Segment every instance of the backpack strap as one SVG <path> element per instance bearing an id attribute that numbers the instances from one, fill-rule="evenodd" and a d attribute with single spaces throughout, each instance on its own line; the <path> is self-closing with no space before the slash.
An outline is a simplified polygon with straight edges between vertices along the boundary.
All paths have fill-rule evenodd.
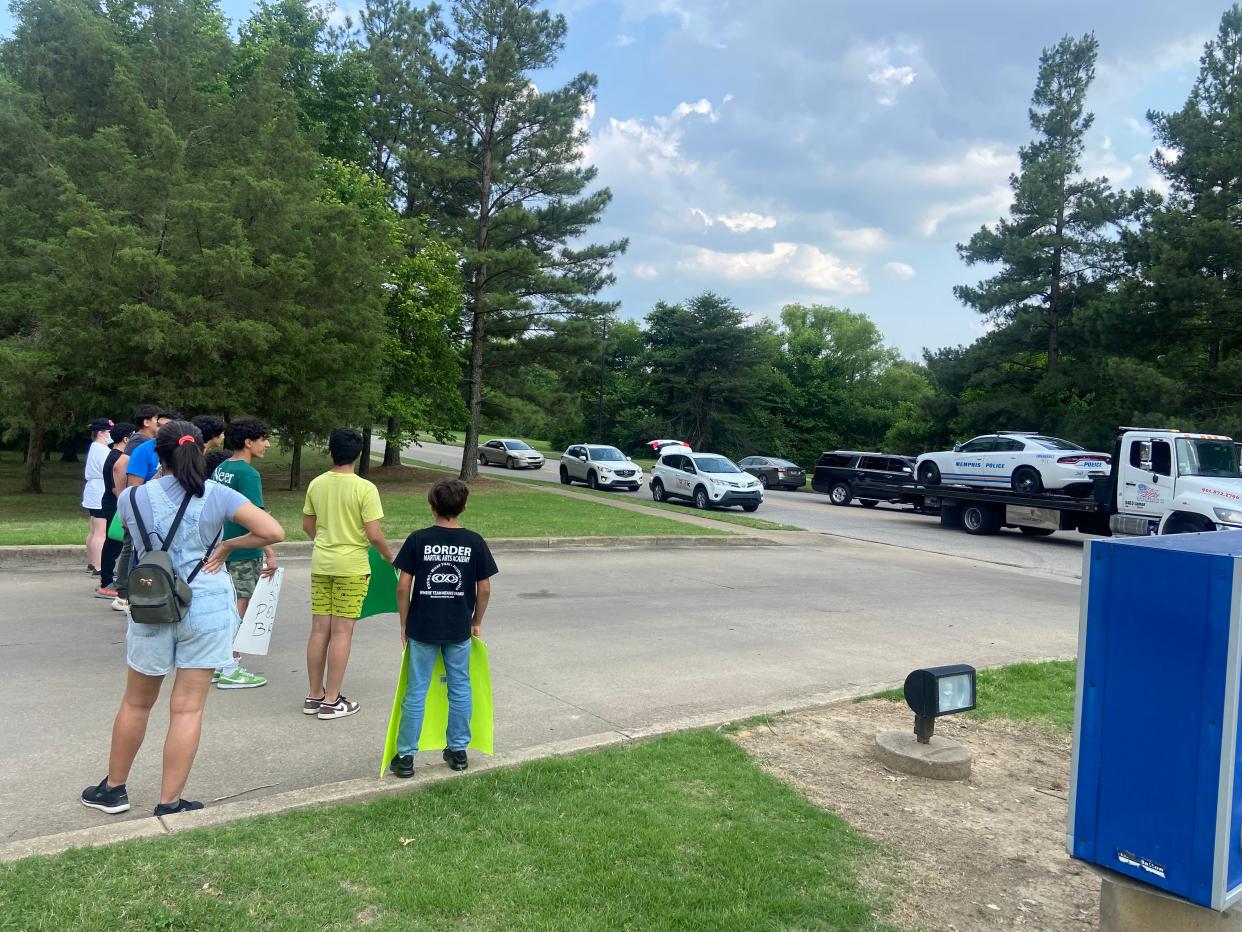
<path id="1" fill-rule="evenodd" d="M 170 547 L 188 506 L 191 496 L 186 492 L 171 525 L 163 539 L 160 550 L 167 551 Z M 141 535 L 145 553 L 151 550 L 150 532 L 146 527 L 137 498 L 137 489 L 131 493 L 131 501 L 133 513 Z M 150 495 L 148 490 L 147 499 L 150 505 Z"/>

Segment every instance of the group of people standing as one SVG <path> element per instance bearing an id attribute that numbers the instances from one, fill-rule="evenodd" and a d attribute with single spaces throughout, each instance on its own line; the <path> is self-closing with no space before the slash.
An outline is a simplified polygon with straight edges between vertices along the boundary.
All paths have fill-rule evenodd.
<path id="1" fill-rule="evenodd" d="M 177 412 L 144 405 L 135 410 L 133 425 L 94 420 L 83 503 L 91 515 L 87 568 L 100 574 L 98 595 L 127 613 L 127 683 L 113 728 L 107 775 L 81 794 L 83 805 L 114 815 L 130 809 L 126 781 L 165 677 L 175 670 L 157 816 L 203 807 L 182 795 L 199 742 L 205 698 L 210 687 L 250 688 L 267 682 L 243 668 L 232 644 L 259 579 L 278 570 L 274 545 L 285 538 L 283 527 L 263 510 L 262 481 L 252 462 L 263 457 L 270 446 L 269 429 L 256 418 L 221 419 L 208 414 L 184 421 Z M 360 431 L 336 427 L 328 443 L 333 467 L 310 482 L 303 507 L 303 530 L 314 542 L 311 565 L 311 627 L 307 644 L 308 689 L 301 711 L 325 721 L 352 715 L 360 708 L 340 691 L 370 579 L 370 547 L 397 568 L 402 649 L 411 649 L 411 669 L 397 751 L 389 769 L 400 777 L 412 776 L 425 699 L 436 657 L 444 655 L 450 708 L 445 759 L 453 769 L 466 770 L 471 702 L 468 659 L 471 636 L 478 636 L 496 566 L 482 537 L 458 524 L 470 490 L 460 479 L 441 479 L 427 495 L 435 525 L 411 534 L 395 558 L 379 525 L 383 515 L 377 487 L 354 472 L 364 446 Z M 129 612 L 128 571 L 156 549 L 167 550 L 175 576 L 189 591 L 185 613 L 174 624 L 137 623 Z M 95 532 L 118 512 L 126 534 L 118 549 L 102 542 L 94 550 Z M 105 486 L 96 505 L 92 481 Z M 218 450 L 227 437 L 228 452 Z"/>

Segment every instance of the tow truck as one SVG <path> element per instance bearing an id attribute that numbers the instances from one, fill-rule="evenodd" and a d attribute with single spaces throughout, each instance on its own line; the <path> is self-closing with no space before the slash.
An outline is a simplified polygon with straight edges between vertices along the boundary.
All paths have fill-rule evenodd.
<path id="1" fill-rule="evenodd" d="M 924 514 L 938 514 L 942 525 L 982 536 L 1010 527 L 1032 536 L 1045 536 L 1062 530 L 1102 536 L 1144 536 L 1242 528 L 1242 474 L 1239 470 L 1239 445 L 1227 436 L 1185 432 L 1170 428 L 1120 427 L 1107 477 L 1097 477 L 1086 496 L 1050 492 L 1020 493 L 1011 490 L 913 482 L 897 485 L 856 483 L 854 497 L 910 504 Z"/>

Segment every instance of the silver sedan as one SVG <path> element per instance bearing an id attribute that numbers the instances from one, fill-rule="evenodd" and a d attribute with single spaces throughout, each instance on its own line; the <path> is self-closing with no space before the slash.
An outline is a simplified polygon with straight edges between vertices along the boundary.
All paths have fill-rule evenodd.
<path id="1" fill-rule="evenodd" d="M 478 447 L 478 464 L 503 466 L 511 469 L 526 468 L 541 468 L 544 463 L 544 456 L 521 439 L 493 439 Z"/>

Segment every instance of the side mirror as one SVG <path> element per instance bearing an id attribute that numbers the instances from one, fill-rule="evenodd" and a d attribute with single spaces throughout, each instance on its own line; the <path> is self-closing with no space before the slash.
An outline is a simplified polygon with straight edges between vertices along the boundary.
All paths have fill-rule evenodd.
<path id="1" fill-rule="evenodd" d="M 588 458 L 586 455 L 581 455 L 581 454 L 577 457 L 581 462 L 586 462 Z"/>
<path id="2" fill-rule="evenodd" d="M 954 444 L 953 451 L 956 452 L 960 452 L 962 448 L 962 444 L 960 442 Z"/>

